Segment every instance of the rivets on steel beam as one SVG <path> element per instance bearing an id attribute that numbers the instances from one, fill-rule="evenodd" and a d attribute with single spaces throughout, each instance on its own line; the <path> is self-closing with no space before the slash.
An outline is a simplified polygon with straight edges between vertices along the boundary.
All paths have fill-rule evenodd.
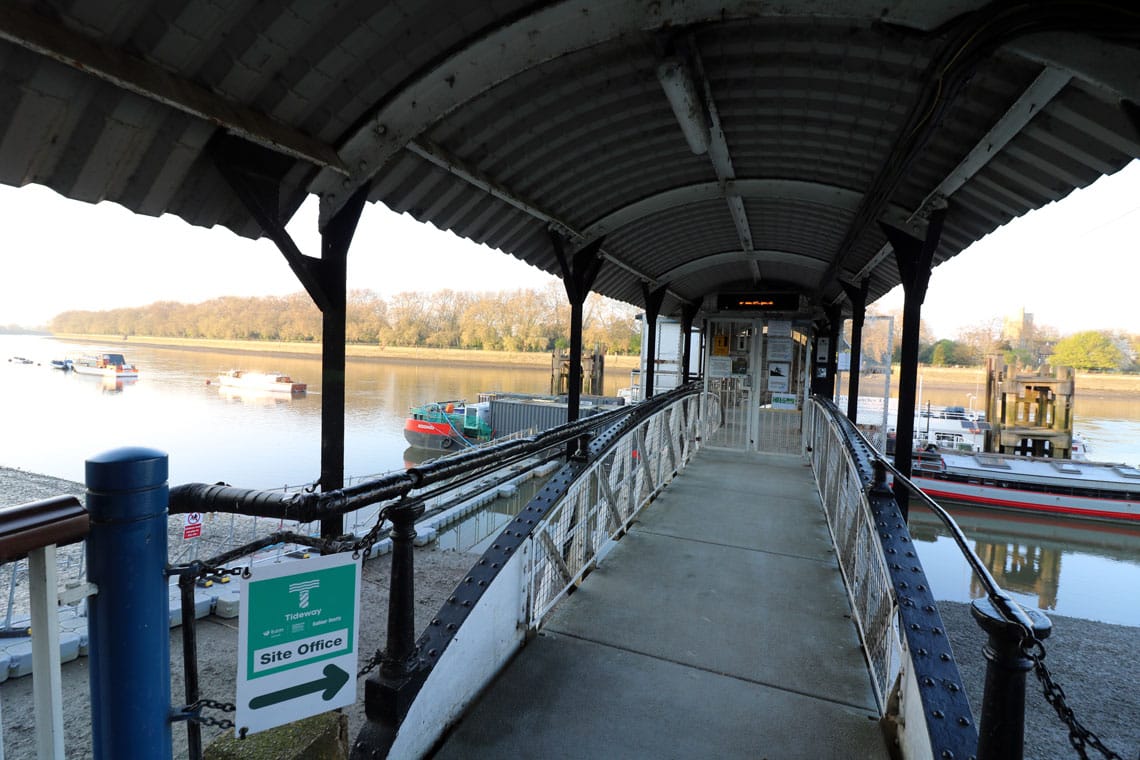
<path id="1" fill-rule="evenodd" d="M 939 659 L 944 662 L 949 662 L 951 659 L 950 655 L 946 653 L 942 653 L 941 655 L 940 653 Z"/>
<path id="2" fill-rule="evenodd" d="M 933 718 L 940 719 L 945 717 L 944 713 L 940 710 L 933 710 L 931 714 Z"/>
<path id="3" fill-rule="evenodd" d="M 931 631 L 935 636 L 942 635 L 943 631 L 939 628 L 935 627 L 931 629 Z"/>
<path id="4" fill-rule="evenodd" d="M 928 676 L 922 678 L 922 684 L 929 687 L 934 685 L 933 679 Z"/>
<path id="5" fill-rule="evenodd" d="M 958 725 L 965 727 L 971 725 L 970 719 L 964 716 L 960 716 L 957 720 Z"/>
<path id="6" fill-rule="evenodd" d="M 386 125 L 382 123 L 377 123 L 374 128 L 375 132 L 378 136 L 382 136 L 387 133 L 387 129 Z"/>

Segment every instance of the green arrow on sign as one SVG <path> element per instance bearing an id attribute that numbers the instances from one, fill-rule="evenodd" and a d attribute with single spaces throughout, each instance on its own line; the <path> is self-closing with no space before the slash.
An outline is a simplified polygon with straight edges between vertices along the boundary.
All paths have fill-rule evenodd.
<path id="1" fill-rule="evenodd" d="M 250 709 L 257 709 L 288 701 L 314 692 L 323 691 L 322 699 L 326 701 L 331 700 L 349 680 L 349 674 L 334 664 L 329 664 L 323 669 L 324 676 L 314 681 L 289 687 L 284 689 L 255 697 L 250 702 Z"/>

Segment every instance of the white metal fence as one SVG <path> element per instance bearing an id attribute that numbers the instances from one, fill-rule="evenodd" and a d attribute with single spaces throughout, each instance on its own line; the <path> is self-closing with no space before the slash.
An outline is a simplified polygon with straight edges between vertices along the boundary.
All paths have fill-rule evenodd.
<path id="1" fill-rule="evenodd" d="M 859 632 L 867 654 L 880 711 L 885 711 L 888 697 L 899 671 L 902 646 L 898 630 L 897 602 L 862 482 L 842 435 L 823 408 L 810 400 L 804 414 L 804 445 L 810 449 L 809 455 Z"/>
<path id="2" fill-rule="evenodd" d="M 530 570 L 529 627 L 537 628 L 570 587 L 575 585 L 609 547 L 613 538 L 626 530 L 631 520 L 690 460 L 709 431 L 700 412 L 700 396 L 693 395 L 676 402 L 625 434 L 609 452 L 582 474 L 534 532 L 534 548 Z"/>

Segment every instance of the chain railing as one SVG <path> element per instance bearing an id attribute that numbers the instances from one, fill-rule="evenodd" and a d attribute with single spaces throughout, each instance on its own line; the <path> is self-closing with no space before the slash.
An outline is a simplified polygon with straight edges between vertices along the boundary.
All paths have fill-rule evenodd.
<path id="1" fill-rule="evenodd" d="M 1123 760 L 1122 756 L 1107 747 L 1096 733 L 1083 725 L 1068 702 L 1063 688 L 1054 679 L 1045 662 L 1046 652 L 1043 640 L 1049 635 L 1051 624 L 1042 612 L 1023 608 L 1002 588 L 970 546 L 964 533 L 949 513 L 886 460 L 881 458 L 881 464 L 907 492 L 917 498 L 940 519 L 985 592 L 987 604 L 974 603 L 972 613 L 989 638 L 987 657 L 990 661 L 987 676 L 987 689 L 991 688 L 994 679 L 1015 680 L 1011 687 L 1007 682 L 1001 699 L 986 693 L 979 730 L 979 758 L 1020 758 L 1023 744 L 1024 672 L 1031 668 L 1041 687 L 1044 698 L 1068 730 L 1069 743 L 1080 758 L 1089 758 L 1089 749 L 1110 760 Z M 1018 704 L 1011 704 L 1008 697 L 1011 690 L 1020 696 Z"/>

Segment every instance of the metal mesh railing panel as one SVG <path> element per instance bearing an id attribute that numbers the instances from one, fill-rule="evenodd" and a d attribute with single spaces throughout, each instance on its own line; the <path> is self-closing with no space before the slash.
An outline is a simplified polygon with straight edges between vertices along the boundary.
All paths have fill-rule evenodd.
<path id="1" fill-rule="evenodd" d="M 530 588 L 530 627 L 537 628 L 567 591 L 591 568 L 608 541 L 626 529 L 630 521 L 691 459 L 698 449 L 706 427 L 703 422 L 701 396 L 690 396 L 667 407 L 622 436 L 608 452 L 581 474 L 534 532 L 535 547 Z"/>
<path id="2" fill-rule="evenodd" d="M 816 404 L 811 403 L 805 413 L 804 445 L 811 448 L 810 456 L 851 604 L 854 618 L 865 648 L 880 709 L 885 709 L 888 694 L 900 660 L 901 648 L 897 628 L 897 602 L 861 480 L 840 433 Z"/>
<path id="3" fill-rule="evenodd" d="M 799 410 L 767 409 L 759 409 L 758 422 L 755 438 L 757 447 L 761 452 L 797 455 L 801 453 L 803 436 L 802 429 L 802 414 Z"/>

